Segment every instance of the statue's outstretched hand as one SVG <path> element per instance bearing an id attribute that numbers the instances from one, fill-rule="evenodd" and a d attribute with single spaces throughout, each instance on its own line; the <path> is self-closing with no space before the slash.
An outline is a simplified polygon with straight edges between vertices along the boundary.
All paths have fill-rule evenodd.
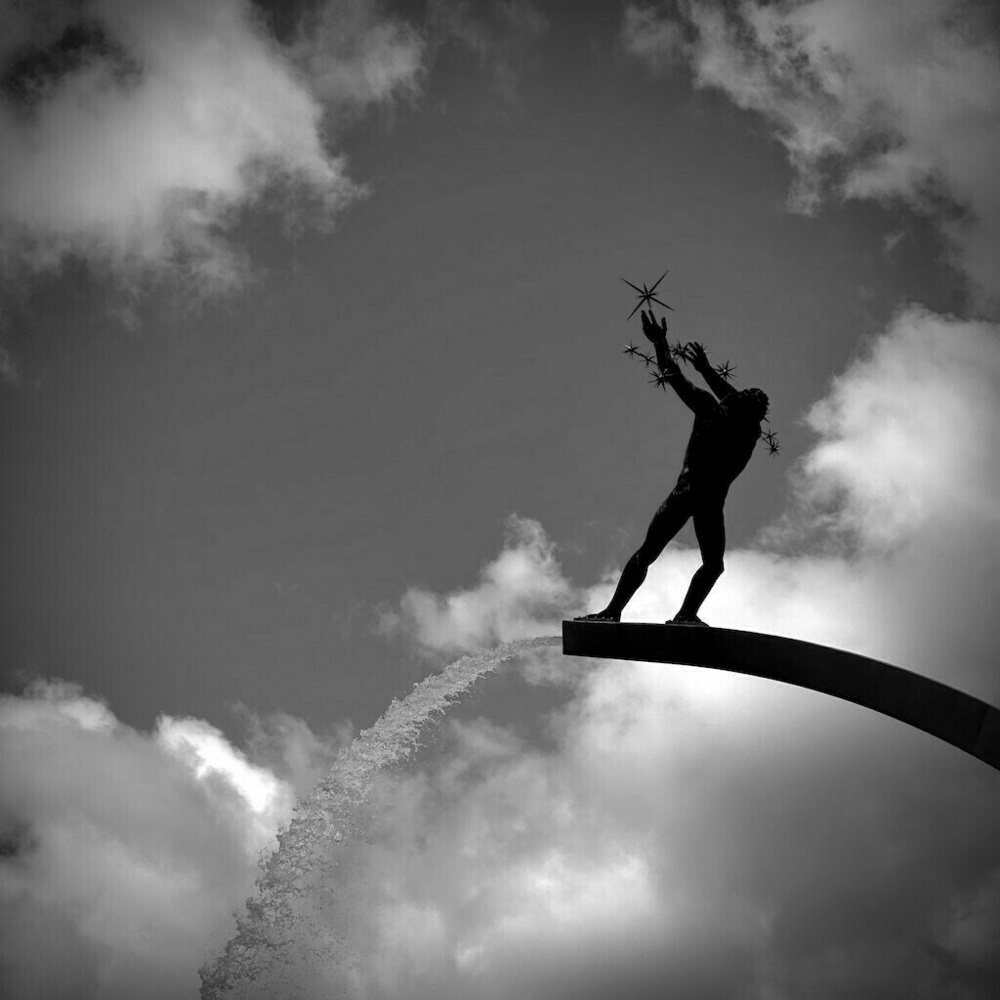
<path id="1" fill-rule="evenodd" d="M 686 357 L 697 371 L 702 369 L 710 364 L 703 344 L 691 341 L 684 348 Z"/>
<path id="2" fill-rule="evenodd" d="M 665 317 L 661 321 L 662 325 L 658 325 L 651 310 L 647 316 L 646 311 L 642 311 L 641 315 L 643 326 L 643 332 L 647 339 L 654 344 L 661 343 L 665 343 L 667 334 L 667 323 Z"/>

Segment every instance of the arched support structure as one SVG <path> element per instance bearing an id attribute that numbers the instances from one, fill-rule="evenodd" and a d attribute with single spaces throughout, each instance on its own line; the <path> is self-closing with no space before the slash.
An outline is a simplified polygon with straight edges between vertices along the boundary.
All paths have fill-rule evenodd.
<path id="1" fill-rule="evenodd" d="M 933 735 L 1000 770 L 1000 711 L 989 704 L 941 683 L 887 663 L 842 650 L 793 639 L 744 631 L 692 626 L 599 622 L 563 621 L 563 653 L 569 655 L 682 664 L 733 671 L 780 681 L 834 696 L 881 713 Z"/>

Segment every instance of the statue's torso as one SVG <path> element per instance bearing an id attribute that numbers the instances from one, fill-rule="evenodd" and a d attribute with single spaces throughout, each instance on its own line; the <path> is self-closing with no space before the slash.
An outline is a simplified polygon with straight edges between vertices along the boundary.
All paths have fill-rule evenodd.
<path id="1" fill-rule="evenodd" d="M 730 486 L 747 465 L 760 434 L 760 422 L 733 411 L 716 402 L 712 408 L 696 414 L 690 438 L 686 450 L 678 485 L 685 485 L 695 493 L 724 499 Z"/>

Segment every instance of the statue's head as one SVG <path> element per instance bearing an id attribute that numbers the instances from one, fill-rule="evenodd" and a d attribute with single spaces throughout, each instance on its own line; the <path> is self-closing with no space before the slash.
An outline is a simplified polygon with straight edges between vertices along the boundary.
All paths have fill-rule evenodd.
<path id="1" fill-rule="evenodd" d="M 738 392 L 733 398 L 736 405 L 749 416 L 758 421 L 762 420 L 766 417 L 769 407 L 769 398 L 760 388 L 750 388 Z"/>

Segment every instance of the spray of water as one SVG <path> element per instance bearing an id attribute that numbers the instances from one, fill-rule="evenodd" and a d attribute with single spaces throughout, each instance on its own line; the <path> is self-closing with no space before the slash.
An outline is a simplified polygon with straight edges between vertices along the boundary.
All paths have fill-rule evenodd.
<path id="1" fill-rule="evenodd" d="M 338 901 L 337 866 L 349 865 L 352 842 L 366 836 L 371 795 L 378 774 L 410 758 L 449 706 L 478 680 L 508 661 L 533 650 L 560 644 L 558 636 L 516 641 L 462 658 L 417 684 L 406 698 L 393 701 L 378 721 L 342 750 L 327 776 L 297 805 L 292 821 L 279 833 L 277 849 L 261 859 L 255 895 L 247 900 L 245 913 L 236 915 L 237 931 L 218 958 L 200 968 L 202 1000 L 218 1000 L 229 997 L 272 997 L 282 971 L 294 970 L 294 994 L 283 984 L 287 995 L 311 995 L 309 979 L 313 978 L 317 992 L 324 991 L 324 969 L 337 965 L 342 980 L 351 982 L 353 961 Z"/>

